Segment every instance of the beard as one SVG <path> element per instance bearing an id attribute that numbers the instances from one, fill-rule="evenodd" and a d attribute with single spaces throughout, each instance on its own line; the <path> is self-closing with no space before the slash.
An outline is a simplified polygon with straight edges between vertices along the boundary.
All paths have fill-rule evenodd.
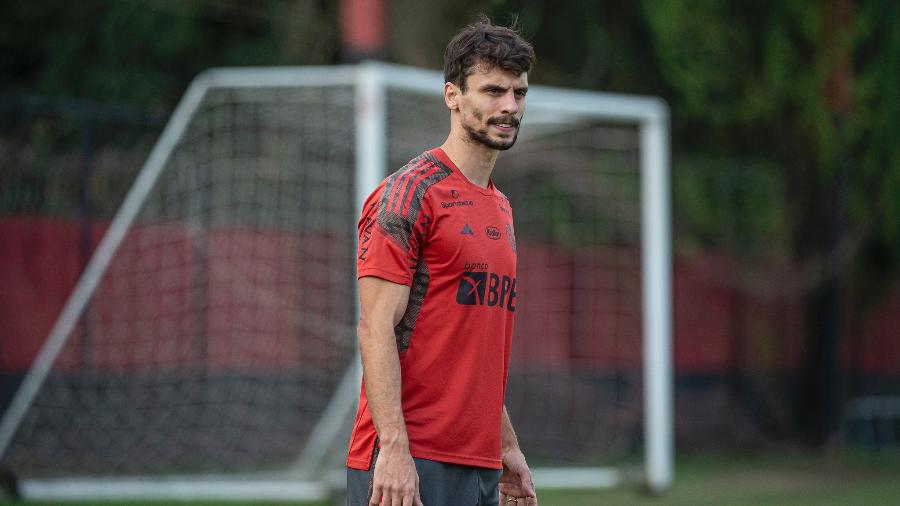
<path id="1" fill-rule="evenodd" d="M 508 150 L 514 145 L 518 137 L 520 120 L 514 117 L 508 116 L 506 117 L 497 117 L 489 119 L 487 123 L 487 127 L 479 129 L 467 124 L 462 125 L 468 135 L 468 139 L 473 142 L 481 144 L 491 149 L 498 150 Z M 492 124 L 506 123 L 511 125 L 516 129 L 511 139 L 497 139 L 491 138 L 488 129 Z M 481 114 L 475 114 L 476 119 L 481 119 Z"/>

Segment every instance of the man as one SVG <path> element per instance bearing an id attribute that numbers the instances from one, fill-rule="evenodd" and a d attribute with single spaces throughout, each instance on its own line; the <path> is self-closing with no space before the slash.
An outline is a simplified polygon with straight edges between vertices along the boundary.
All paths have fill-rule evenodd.
<path id="1" fill-rule="evenodd" d="M 502 494 L 504 504 L 538 505 L 532 479 L 504 405 L 514 314 L 517 300 L 515 239 L 510 203 L 489 179 L 499 151 L 509 149 L 516 142 L 534 56 L 531 46 L 512 29 L 481 21 L 463 28 L 449 43 L 444 54 L 444 101 L 450 112 L 450 134 L 443 145 L 422 154 L 382 182 L 365 202 L 359 225 L 358 269 L 361 316 L 358 331 L 364 378 L 348 455 L 348 505 L 423 506 L 497 505 Z"/>

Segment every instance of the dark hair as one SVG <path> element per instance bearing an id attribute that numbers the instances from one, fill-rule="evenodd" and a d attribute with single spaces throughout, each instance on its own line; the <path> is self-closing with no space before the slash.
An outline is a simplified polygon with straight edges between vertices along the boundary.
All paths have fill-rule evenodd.
<path id="1" fill-rule="evenodd" d="M 524 40 L 518 32 L 515 19 L 510 27 L 494 25 L 486 16 L 482 16 L 478 21 L 467 26 L 457 33 L 448 44 L 444 53 L 444 74 L 445 82 L 453 82 L 465 93 L 467 77 L 474 73 L 478 64 L 486 64 L 488 69 L 499 68 L 520 75 L 531 70 L 535 57 L 531 44 Z"/>

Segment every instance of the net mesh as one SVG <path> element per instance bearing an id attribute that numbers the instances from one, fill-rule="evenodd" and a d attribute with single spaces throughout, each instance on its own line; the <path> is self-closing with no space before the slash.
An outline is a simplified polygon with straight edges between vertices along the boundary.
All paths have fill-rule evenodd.
<path id="1" fill-rule="evenodd" d="M 298 88 L 217 88 L 209 91 L 140 212 L 6 452 L 3 464 L 23 475 L 126 474 L 283 469 L 297 458 L 355 354 L 354 259 L 354 95 L 351 86 Z M 493 176 L 498 187 L 510 198 L 516 219 L 519 296 L 507 405 L 531 464 L 581 465 L 608 462 L 636 455 L 641 443 L 640 215 L 637 130 L 631 127 L 558 116 L 531 101 L 518 146 L 500 156 Z M 388 167 L 391 172 L 426 149 L 441 144 L 447 133 L 448 117 L 440 96 L 390 89 L 386 93 Z"/>
<path id="2" fill-rule="evenodd" d="M 4 464 L 24 475 L 147 473 L 182 471 L 232 471 L 284 466 L 295 459 L 353 355 L 354 206 L 353 189 L 353 88 L 336 86 L 327 88 L 275 89 L 216 89 L 209 91 L 116 254 L 6 453 Z"/>
<path id="3" fill-rule="evenodd" d="M 495 180 L 511 201 L 516 219 L 521 303 L 517 318 L 507 404 L 529 459 L 544 464 L 580 465 L 607 464 L 637 457 L 642 438 L 641 283 L 637 137 L 635 130 L 590 124 L 537 133 L 498 162 Z"/>
<path id="4" fill-rule="evenodd" d="M 523 447 L 532 465 L 595 465 L 639 458 L 642 437 L 641 298 L 639 160 L 640 137 L 637 127 L 561 115 L 530 99 L 517 146 L 499 156 L 493 175 L 494 183 L 511 200 L 516 224 L 518 299 L 506 405 Z M 392 171 L 419 153 L 444 141 L 449 124 L 448 114 L 440 96 L 390 89 L 388 96 L 389 160 Z"/>

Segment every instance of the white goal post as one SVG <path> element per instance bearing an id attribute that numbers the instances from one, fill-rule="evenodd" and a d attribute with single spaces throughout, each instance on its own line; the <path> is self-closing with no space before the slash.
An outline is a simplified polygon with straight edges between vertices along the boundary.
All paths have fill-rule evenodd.
<path id="1" fill-rule="evenodd" d="M 369 61 L 356 66 L 210 69 L 197 77 L 185 93 L 0 422 L 0 464 L 19 474 L 25 498 L 284 500 L 324 498 L 329 470 L 340 464 L 358 393 L 360 369 L 352 338 L 355 300 L 351 278 L 355 220 L 365 197 L 402 160 L 441 141 L 449 124 L 443 114 L 441 73 Z M 517 204 L 517 192 L 499 183 L 515 206 L 520 265 L 531 250 L 545 261 L 534 269 L 554 272 L 566 258 L 564 287 L 549 277 L 541 294 L 567 294 L 561 312 L 574 315 L 565 353 L 552 351 L 544 369 L 519 369 L 509 395 L 523 396 L 514 384 L 545 381 L 547 399 L 566 397 L 568 404 L 534 423 L 539 428 L 575 420 L 587 435 L 593 419 L 631 430 L 637 416 L 640 433 L 619 437 L 618 443 L 585 443 L 585 450 L 630 446 L 642 451 L 643 480 L 652 494 L 664 493 L 671 484 L 674 467 L 669 122 L 667 105 L 660 99 L 532 85 L 519 144 L 498 161 L 497 179 L 507 163 L 524 166 L 535 208 Z M 619 483 L 627 474 L 596 467 L 603 459 L 587 453 L 571 463 L 552 451 L 532 462 L 538 487 L 589 488 Z M 110 427 L 147 420 L 156 428 L 124 446 L 152 460 L 170 462 L 172 470 L 135 468 L 113 477 L 105 466 L 119 466 L 115 435 L 78 435 L 70 425 L 91 428 L 112 405 L 143 414 L 111 414 Z M 587 340 L 611 320 L 619 343 L 613 351 Z M 616 409 L 584 405 L 594 391 L 610 392 Z M 169 423 L 221 429 L 224 435 L 177 430 L 176 438 Z M 299 290 L 279 271 L 288 261 L 305 281 Z M 258 431 L 271 460 L 249 455 Z M 577 154 L 555 166 L 537 150 Z M 110 450 L 78 460 L 90 441 L 98 441 Z M 325 314 L 321 308 L 338 299 L 351 309 L 338 315 Z M 184 456 L 200 439 L 209 463 Z M 153 344 L 162 335 L 190 336 L 190 343 Z M 308 412 L 287 411 L 291 397 L 310 401 Z M 554 346 L 525 339 L 535 345 L 518 364 Z M 293 450 L 279 448 L 278 429 L 292 436 Z M 638 285 L 624 297 L 638 305 L 618 301 L 616 290 L 627 290 L 633 280 Z M 63 410 L 94 409 L 83 421 Z M 640 360 L 638 376 L 633 374 L 628 360 Z M 299 341 L 295 357 L 283 350 Z M 275 387 L 273 399 L 255 399 Z M 349 179 L 338 173 L 346 165 L 353 172 Z M 281 372 L 274 377 L 266 371 L 273 363 Z M 630 403 L 632 392 L 640 392 L 640 404 Z M 528 434 L 519 434 L 528 455 Z M 608 318 L 595 308 L 611 306 Z M 279 314 L 301 312 L 281 322 Z M 616 204 L 603 207 L 604 194 Z M 577 448 L 577 440 L 559 448 Z"/>

